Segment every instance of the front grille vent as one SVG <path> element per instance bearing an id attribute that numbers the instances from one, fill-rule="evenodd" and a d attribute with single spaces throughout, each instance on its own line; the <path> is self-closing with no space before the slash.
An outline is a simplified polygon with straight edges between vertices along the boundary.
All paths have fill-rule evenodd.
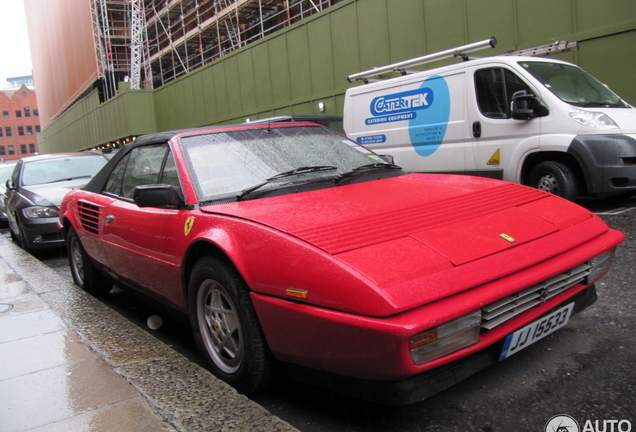
<path id="1" fill-rule="evenodd" d="M 483 331 L 490 330 L 529 309 L 541 304 L 547 300 L 582 282 L 590 272 L 590 267 L 589 263 L 585 263 L 542 282 L 525 289 L 517 293 L 492 303 L 482 308 L 482 324 L 481 326 Z"/>
<path id="2" fill-rule="evenodd" d="M 78 212 L 81 225 L 84 230 L 94 234 L 99 235 L 100 233 L 100 228 L 101 212 L 102 208 L 96 205 L 87 203 L 88 202 L 78 201 Z"/>

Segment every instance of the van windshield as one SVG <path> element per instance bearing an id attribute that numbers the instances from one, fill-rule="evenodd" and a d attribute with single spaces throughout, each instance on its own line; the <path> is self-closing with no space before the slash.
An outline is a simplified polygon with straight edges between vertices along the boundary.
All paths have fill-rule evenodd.
<path id="1" fill-rule="evenodd" d="M 578 67 L 561 63 L 541 62 L 523 61 L 518 64 L 531 74 L 560 99 L 569 104 L 580 107 L 596 107 L 623 108 L 630 107 L 622 99 L 593 77 Z"/>

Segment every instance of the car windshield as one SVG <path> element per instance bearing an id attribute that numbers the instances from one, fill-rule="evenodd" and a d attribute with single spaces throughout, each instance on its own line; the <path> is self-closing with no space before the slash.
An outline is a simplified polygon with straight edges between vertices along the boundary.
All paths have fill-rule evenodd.
<path id="1" fill-rule="evenodd" d="M 15 164 L 12 164 L 8 165 L 0 165 L 0 184 L 2 187 L 11 176 L 14 170 Z"/>
<path id="2" fill-rule="evenodd" d="M 107 159 L 99 155 L 89 156 L 81 156 L 49 159 L 45 160 L 38 160 L 26 162 L 23 167 L 21 183 L 24 186 L 52 183 L 77 179 L 82 178 L 89 178 L 93 176 L 107 163 Z"/>
<path id="3" fill-rule="evenodd" d="M 593 77 L 578 67 L 571 65 L 559 63 L 523 61 L 519 63 L 523 68 L 531 74 L 560 99 L 569 104 L 580 107 L 592 107 L 625 108 L 629 106 L 622 99 Z"/>
<path id="4" fill-rule="evenodd" d="M 273 127 L 253 128 L 181 137 L 182 150 L 189 167 L 200 201 L 214 200 L 220 196 L 235 195 L 239 196 L 247 191 L 264 187 L 272 187 L 293 181 L 318 181 L 339 176 L 364 165 L 377 164 L 391 166 L 374 153 L 350 140 L 324 127 L 290 126 L 286 127 Z"/>

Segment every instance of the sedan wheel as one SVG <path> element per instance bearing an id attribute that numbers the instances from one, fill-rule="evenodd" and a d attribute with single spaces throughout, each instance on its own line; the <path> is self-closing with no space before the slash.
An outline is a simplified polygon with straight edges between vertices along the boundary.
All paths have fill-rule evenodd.
<path id="1" fill-rule="evenodd" d="M 273 358 L 266 344 L 265 339 L 249 295 L 248 289 L 241 277 L 230 265 L 212 258 L 203 258 L 195 265 L 190 278 L 188 297 L 191 324 L 195 340 L 200 350 L 205 356 L 209 369 L 218 377 L 233 386 L 241 393 L 250 394 L 268 386 L 273 377 Z"/>

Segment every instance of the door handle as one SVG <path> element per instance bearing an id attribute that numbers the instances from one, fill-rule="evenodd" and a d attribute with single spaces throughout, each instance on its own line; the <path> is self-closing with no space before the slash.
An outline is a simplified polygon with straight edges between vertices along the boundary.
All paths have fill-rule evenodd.
<path id="1" fill-rule="evenodd" d="M 480 121 L 475 121 L 472 126 L 473 134 L 473 135 L 475 138 L 479 138 L 480 137 L 482 132 L 481 129 L 481 125 Z"/>
<path id="2" fill-rule="evenodd" d="M 110 223 L 114 222 L 115 218 L 115 216 L 111 214 L 110 214 L 105 217 L 105 221 L 106 223 Z"/>

